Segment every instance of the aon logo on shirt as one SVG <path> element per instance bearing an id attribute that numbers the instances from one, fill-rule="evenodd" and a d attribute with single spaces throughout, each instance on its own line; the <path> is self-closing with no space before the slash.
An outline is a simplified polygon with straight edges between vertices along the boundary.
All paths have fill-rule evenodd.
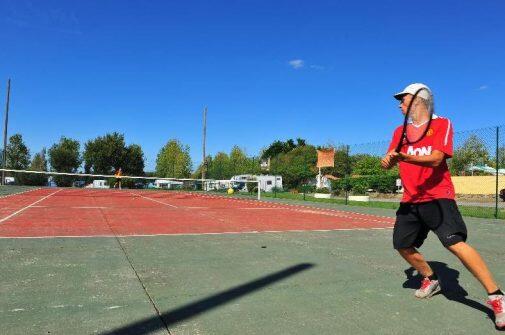
<path id="1" fill-rule="evenodd" d="M 414 148 L 413 146 L 409 146 L 407 150 L 407 154 L 411 155 L 424 156 L 431 155 L 432 149 L 432 147 L 430 146 L 426 147 Z"/>

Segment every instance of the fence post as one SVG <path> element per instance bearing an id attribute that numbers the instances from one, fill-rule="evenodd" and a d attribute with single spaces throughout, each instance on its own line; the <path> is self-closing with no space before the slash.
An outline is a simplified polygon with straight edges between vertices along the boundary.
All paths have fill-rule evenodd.
<path id="1" fill-rule="evenodd" d="M 348 192 L 349 185 L 347 185 L 349 181 L 350 169 L 350 159 L 349 155 L 350 147 L 348 144 L 346 147 L 346 162 L 345 181 L 345 205 L 348 205 L 348 201 L 349 191 Z"/>
<path id="2" fill-rule="evenodd" d="M 497 220 L 498 217 L 498 210 L 499 180 L 499 161 L 500 163 L 499 156 L 499 130 L 500 126 L 497 126 L 496 129 L 496 180 L 495 201 L 495 215 L 494 215 Z"/>

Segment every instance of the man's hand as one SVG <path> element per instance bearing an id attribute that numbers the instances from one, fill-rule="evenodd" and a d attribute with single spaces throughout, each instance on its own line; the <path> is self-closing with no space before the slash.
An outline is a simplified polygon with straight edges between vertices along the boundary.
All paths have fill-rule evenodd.
<path id="1" fill-rule="evenodd" d="M 400 159 L 400 154 L 393 150 L 389 152 L 388 152 L 381 161 L 381 166 L 385 169 L 390 169 L 395 166 Z"/>
<path id="2" fill-rule="evenodd" d="M 443 152 L 438 150 L 434 150 L 430 155 L 423 156 L 411 155 L 404 153 L 398 153 L 394 151 L 390 151 L 381 161 L 381 166 L 385 169 L 390 169 L 395 166 L 398 161 L 428 167 L 438 167 L 444 161 L 446 157 Z"/>

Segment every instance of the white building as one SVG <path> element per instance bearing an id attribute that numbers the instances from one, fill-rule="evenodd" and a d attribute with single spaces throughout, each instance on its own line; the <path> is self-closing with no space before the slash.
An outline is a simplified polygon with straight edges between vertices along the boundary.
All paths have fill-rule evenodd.
<path id="1" fill-rule="evenodd" d="M 6 176 L 4 181 L 4 185 L 11 185 L 15 184 L 15 178 L 13 177 Z"/>
<path id="2" fill-rule="evenodd" d="M 232 182 L 229 180 L 205 180 L 204 183 L 204 191 L 213 191 L 226 190 L 232 187 Z"/>
<path id="3" fill-rule="evenodd" d="M 99 180 L 93 180 L 92 184 L 86 185 L 86 188 L 100 188 L 104 189 L 105 188 L 109 188 L 109 186 L 106 180 L 101 180 L 97 179 Z"/>
<path id="4" fill-rule="evenodd" d="M 93 184 L 93 188 L 109 188 L 109 186 L 106 180 L 94 180 L 92 186 Z"/>

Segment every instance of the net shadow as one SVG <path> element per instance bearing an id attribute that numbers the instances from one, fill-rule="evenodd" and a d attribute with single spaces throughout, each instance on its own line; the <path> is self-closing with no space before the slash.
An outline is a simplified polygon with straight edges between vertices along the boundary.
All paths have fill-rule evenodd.
<path id="1" fill-rule="evenodd" d="M 164 328 L 168 329 L 175 324 L 194 317 L 225 304 L 231 301 L 264 288 L 275 283 L 286 279 L 301 272 L 311 269 L 315 265 L 310 263 L 302 263 L 271 274 L 208 297 L 182 306 L 170 311 L 161 314 L 162 322 L 159 316 L 148 318 L 108 332 L 100 333 L 103 335 L 138 335 L 147 334 Z"/>

